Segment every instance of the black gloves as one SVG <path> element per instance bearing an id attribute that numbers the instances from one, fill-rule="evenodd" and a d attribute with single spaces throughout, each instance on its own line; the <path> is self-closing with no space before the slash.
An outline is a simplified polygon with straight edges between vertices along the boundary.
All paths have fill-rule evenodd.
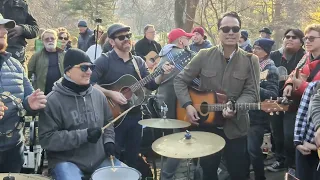
<path id="1" fill-rule="evenodd" d="M 105 153 L 107 157 L 107 158 L 111 156 L 109 155 L 115 156 L 115 144 L 111 142 L 107 142 L 109 143 L 104 144 L 104 147 Z"/>
<path id="2" fill-rule="evenodd" d="M 87 131 L 88 136 L 87 137 L 88 142 L 93 143 L 97 143 L 97 142 L 101 136 L 102 132 L 102 129 L 98 127 L 96 128 L 88 128 Z"/>

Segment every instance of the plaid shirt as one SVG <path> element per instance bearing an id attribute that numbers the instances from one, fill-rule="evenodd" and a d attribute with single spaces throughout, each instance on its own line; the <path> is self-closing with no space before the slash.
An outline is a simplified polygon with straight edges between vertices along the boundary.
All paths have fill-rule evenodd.
<path id="1" fill-rule="evenodd" d="M 305 90 L 303 96 L 302 96 L 298 111 L 296 117 L 294 133 L 294 142 L 299 142 L 303 143 L 303 141 L 306 141 L 314 144 L 314 133 L 315 133 L 314 129 L 314 125 L 311 120 L 311 117 L 308 116 L 309 102 L 310 104 L 311 97 L 315 94 L 314 89 L 319 81 L 314 81 L 316 82 L 310 82 L 306 89 Z"/>

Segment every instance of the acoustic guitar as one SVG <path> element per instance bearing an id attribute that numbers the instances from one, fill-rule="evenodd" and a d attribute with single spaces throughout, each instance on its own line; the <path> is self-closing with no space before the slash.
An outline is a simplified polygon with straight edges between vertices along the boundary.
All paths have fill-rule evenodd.
<path id="1" fill-rule="evenodd" d="M 144 56 L 146 60 L 146 62 L 148 61 L 152 63 L 155 63 L 151 66 L 148 65 L 148 67 L 150 71 L 150 72 L 154 72 L 155 69 L 160 61 L 160 56 L 155 51 L 151 51 L 145 56 Z"/>
<path id="2" fill-rule="evenodd" d="M 156 68 L 154 72 L 139 81 L 133 76 L 128 74 L 122 76 L 117 80 L 114 82 L 110 84 L 104 84 L 100 85 L 101 87 L 106 89 L 109 90 L 116 91 L 122 93 L 127 100 L 127 104 L 123 105 L 116 104 L 111 98 L 107 98 L 112 111 L 113 115 L 114 119 L 115 118 L 121 114 L 121 113 L 134 106 L 138 106 L 142 104 L 144 102 L 145 98 L 145 93 L 143 87 L 154 79 L 159 75 L 164 73 L 163 69 L 161 67 L 157 68 Z M 177 56 L 171 60 L 169 58 L 169 63 L 175 65 L 175 68 L 177 68 L 177 64 L 184 66 L 185 66 L 184 62 L 189 62 L 184 59 L 189 59 L 190 57 L 190 53 L 186 51 L 181 51 L 181 52 L 177 54 Z M 115 128 L 119 126 L 122 122 L 125 117 L 124 115 L 121 120 L 120 118 L 114 125 Z"/>
<path id="3" fill-rule="evenodd" d="M 227 107 L 227 98 L 225 94 L 215 92 L 211 91 L 210 92 L 206 91 L 201 91 L 195 88 L 189 88 L 189 93 L 194 106 L 198 113 L 200 119 L 198 124 L 209 125 L 224 125 L 224 120 L 221 113 L 223 109 Z M 290 103 L 286 101 L 286 98 L 280 98 L 277 100 L 266 100 L 262 102 L 258 103 L 235 103 L 235 110 L 261 110 L 265 112 L 270 113 L 270 115 L 273 115 L 273 112 L 287 111 Z M 189 122 L 189 120 L 186 115 L 186 110 L 180 106 L 180 102 L 177 102 L 176 109 L 176 113 L 177 119 Z"/>

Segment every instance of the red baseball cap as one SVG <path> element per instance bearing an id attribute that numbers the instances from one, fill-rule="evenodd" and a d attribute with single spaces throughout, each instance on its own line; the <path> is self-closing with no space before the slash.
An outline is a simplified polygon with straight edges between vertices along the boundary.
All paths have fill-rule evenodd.
<path id="1" fill-rule="evenodd" d="M 185 37 L 190 38 L 195 34 L 191 33 L 186 33 L 183 29 L 179 28 L 177 28 L 172 30 L 171 30 L 168 35 L 168 37 L 169 41 L 167 42 L 171 43 L 177 39 L 183 36 L 187 36 Z"/>

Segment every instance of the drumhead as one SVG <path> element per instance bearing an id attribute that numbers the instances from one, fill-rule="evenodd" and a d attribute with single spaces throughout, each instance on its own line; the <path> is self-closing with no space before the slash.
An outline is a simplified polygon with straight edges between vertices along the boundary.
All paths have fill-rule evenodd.
<path id="1" fill-rule="evenodd" d="M 50 178 L 43 176 L 35 174 L 24 174 L 14 173 L 10 173 L 10 176 L 16 177 L 15 178 L 15 180 L 31 180 L 29 179 L 36 180 L 50 180 Z M 7 173 L 0 173 L 0 180 L 4 179 L 3 178 L 8 176 L 9 174 Z"/>
<path id="2" fill-rule="evenodd" d="M 101 168 L 95 171 L 92 176 L 92 180 L 104 180 L 108 179 L 113 180 L 140 180 L 141 176 L 141 173 L 135 169 L 130 167 L 114 167 L 115 171 L 113 171 L 112 167 L 103 167 L 105 168 Z"/>

